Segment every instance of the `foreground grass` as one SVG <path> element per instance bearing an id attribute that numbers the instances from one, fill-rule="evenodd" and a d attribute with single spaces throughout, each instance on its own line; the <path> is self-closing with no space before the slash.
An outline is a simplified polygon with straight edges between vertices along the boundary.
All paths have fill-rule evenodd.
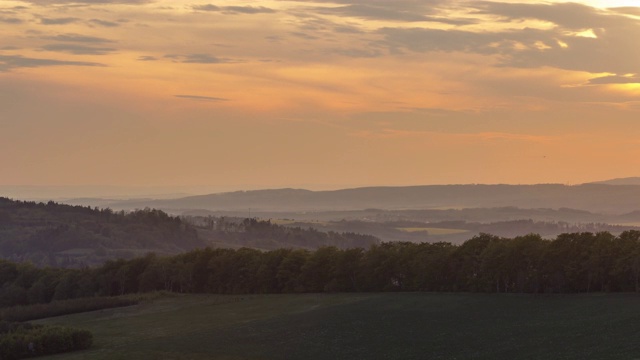
<path id="1" fill-rule="evenodd" d="M 372 294 L 221 296 L 208 295 L 168 296 L 127 308 L 113 309 L 48 319 L 40 322 L 51 324 L 61 324 L 90 330 L 94 336 L 94 346 L 88 350 L 47 359 L 316 359 L 631 359 L 640 358 L 640 296 L 630 294 L 614 295 L 555 295 L 551 296 L 463 294 L 396 293 L 392 294 Z"/>

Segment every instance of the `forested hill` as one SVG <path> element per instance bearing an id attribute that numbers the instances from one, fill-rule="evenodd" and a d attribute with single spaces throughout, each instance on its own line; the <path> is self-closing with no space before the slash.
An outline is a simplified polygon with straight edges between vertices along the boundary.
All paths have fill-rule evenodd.
<path id="1" fill-rule="evenodd" d="M 0 258 L 16 261 L 29 261 L 36 265 L 72 267 L 99 264 L 110 258 L 129 258 L 150 252 L 174 254 L 206 246 L 205 242 L 199 238 L 194 228 L 183 222 L 177 217 L 172 217 L 161 211 L 146 209 L 127 213 L 123 211 L 115 212 L 111 210 L 59 204 L 53 202 L 43 203 L 16 201 L 0 197 Z"/>
<path id="2" fill-rule="evenodd" d="M 183 220 L 197 227 L 199 237 L 208 240 L 213 247 L 234 248 L 240 248 L 244 247 L 262 250 L 273 250 L 281 248 L 304 249 L 316 249 L 321 247 L 332 246 L 343 249 L 352 248 L 367 248 L 373 245 L 380 243 L 380 239 L 371 235 L 356 233 L 349 231 L 319 231 L 312 227 L 320 224 L 306 224 L 311 225 L 304 228 L 297 226 L 285 226 L 272 223 L 268 220 L 260 220 L 253 218 L 239 218 L 191 217 L 187 216 Z"/>

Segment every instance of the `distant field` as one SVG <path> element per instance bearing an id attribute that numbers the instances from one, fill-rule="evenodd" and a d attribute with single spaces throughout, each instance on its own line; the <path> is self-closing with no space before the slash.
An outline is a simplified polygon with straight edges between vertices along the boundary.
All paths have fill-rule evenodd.
<path id="1" fill-rule="evenodd" d="M 424 228 L 415 227 L 413 228 L 397 228 L 399 230 L 412 233 L 415 232 L 428 232 L 428 234 L 436 236 L 441 235 L 448 235 L 468 233 L 470 230 L 459 229 L 437 228 L 424 227 Z"/>
<path id="2" fill-rule="evenodd" d="M 170 252 L 157 249 L 133 248 L 112 248 L 104 251 L 115 253 L 125 253 L 131 256 L 143 256 L 151 252 L 158 254 L 170 254 Z M 62 251 L 56 253 L 57 255 L 70 256 L 87 256 L 92 255 L 96 253 L 96 249 L 75 248 Z"/>
<path id="3" fill-rule="evenodd" d="M 291 225 L 299 223 L 304 224 L 314 224 L 323 226 L 328 224 L 328 222 L 319 220 L 304 220 L 304 221 L 289 219 L 270 219 L 271 223 L 278 225 Z"/>
<path id="4" fill-rule="evenodd" d="M 41 322 L 84 328 L 93 331 L 94 343 L 93 349 L 66 355 L 47 357 L 47 359 L 253 359 L 270 360 L 301 359 L 581 359 L 638 359 L 640 355 L 640 297 L 634 294 L 604 295 L 530 295 L 394 293 L 390 294 L 364 294 L 225 296 L 204 295 L 170 296 L 136 306 L 48 319 Z"/>
<path id="5" fill-rule="evenodd" d="M 271 223 L 279 225 L 289 225 L 297 222 L 296 220 L 288 219 L 270 219 Z"/>

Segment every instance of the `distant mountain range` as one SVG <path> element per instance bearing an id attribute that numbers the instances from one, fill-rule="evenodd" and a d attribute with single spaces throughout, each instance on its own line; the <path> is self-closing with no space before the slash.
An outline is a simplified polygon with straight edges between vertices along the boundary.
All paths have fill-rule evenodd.
<path id="1" fill-rule="evenodd" d="M 314 191 L 298 189 L 283 189 L 242 191 L 185 197 L 174 199 L 140 199 L 121 201 L 111 201 L 100 199 L 72 199 L 64 202 L 72 204 L 99 206 L 128 210 L 149 207 L 179 213 L 191 210 L 226 211 L 259 212 L 292 212 L 343 211 L 369 209 L 399 210 L 404 209 L 448 209 L 514 207 L 529 209 L 545 208 L 552 209 L 569 208 L 599 213 L 622 214 L 640 210 L 640 185 L 628 184 L 640 178 L 611 180 L 607 182 L 578 185 L 544 184 L 534 185 L 439 185 L 396 187 L 371 187 L 326 191 Z"/>
<path id="2" fill-rule="evenodd" d="M 640 177 L 629 177 L 625 178 L 618 178 L 609 180 L 594 182 L 589 183 L 589 184 L 593 184 L 614 185 L 640 185 Z"/>

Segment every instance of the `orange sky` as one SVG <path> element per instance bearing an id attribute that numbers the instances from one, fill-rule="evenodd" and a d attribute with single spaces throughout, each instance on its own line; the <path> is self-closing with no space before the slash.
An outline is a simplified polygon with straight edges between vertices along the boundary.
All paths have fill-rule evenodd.
<path id="1" fill-rule="evenodd" d="M 108 185 L 159 188 L 223 190 L 279 187 L 334 188 L 358 186 L 463 183 L 572 183 L 640 175 L 640 50 L 640 1 L 585 1 L 579 2 L 400 0 L 195 1 L 144 0 L 4 0 L 0 4 L 0 185 Z"/>

